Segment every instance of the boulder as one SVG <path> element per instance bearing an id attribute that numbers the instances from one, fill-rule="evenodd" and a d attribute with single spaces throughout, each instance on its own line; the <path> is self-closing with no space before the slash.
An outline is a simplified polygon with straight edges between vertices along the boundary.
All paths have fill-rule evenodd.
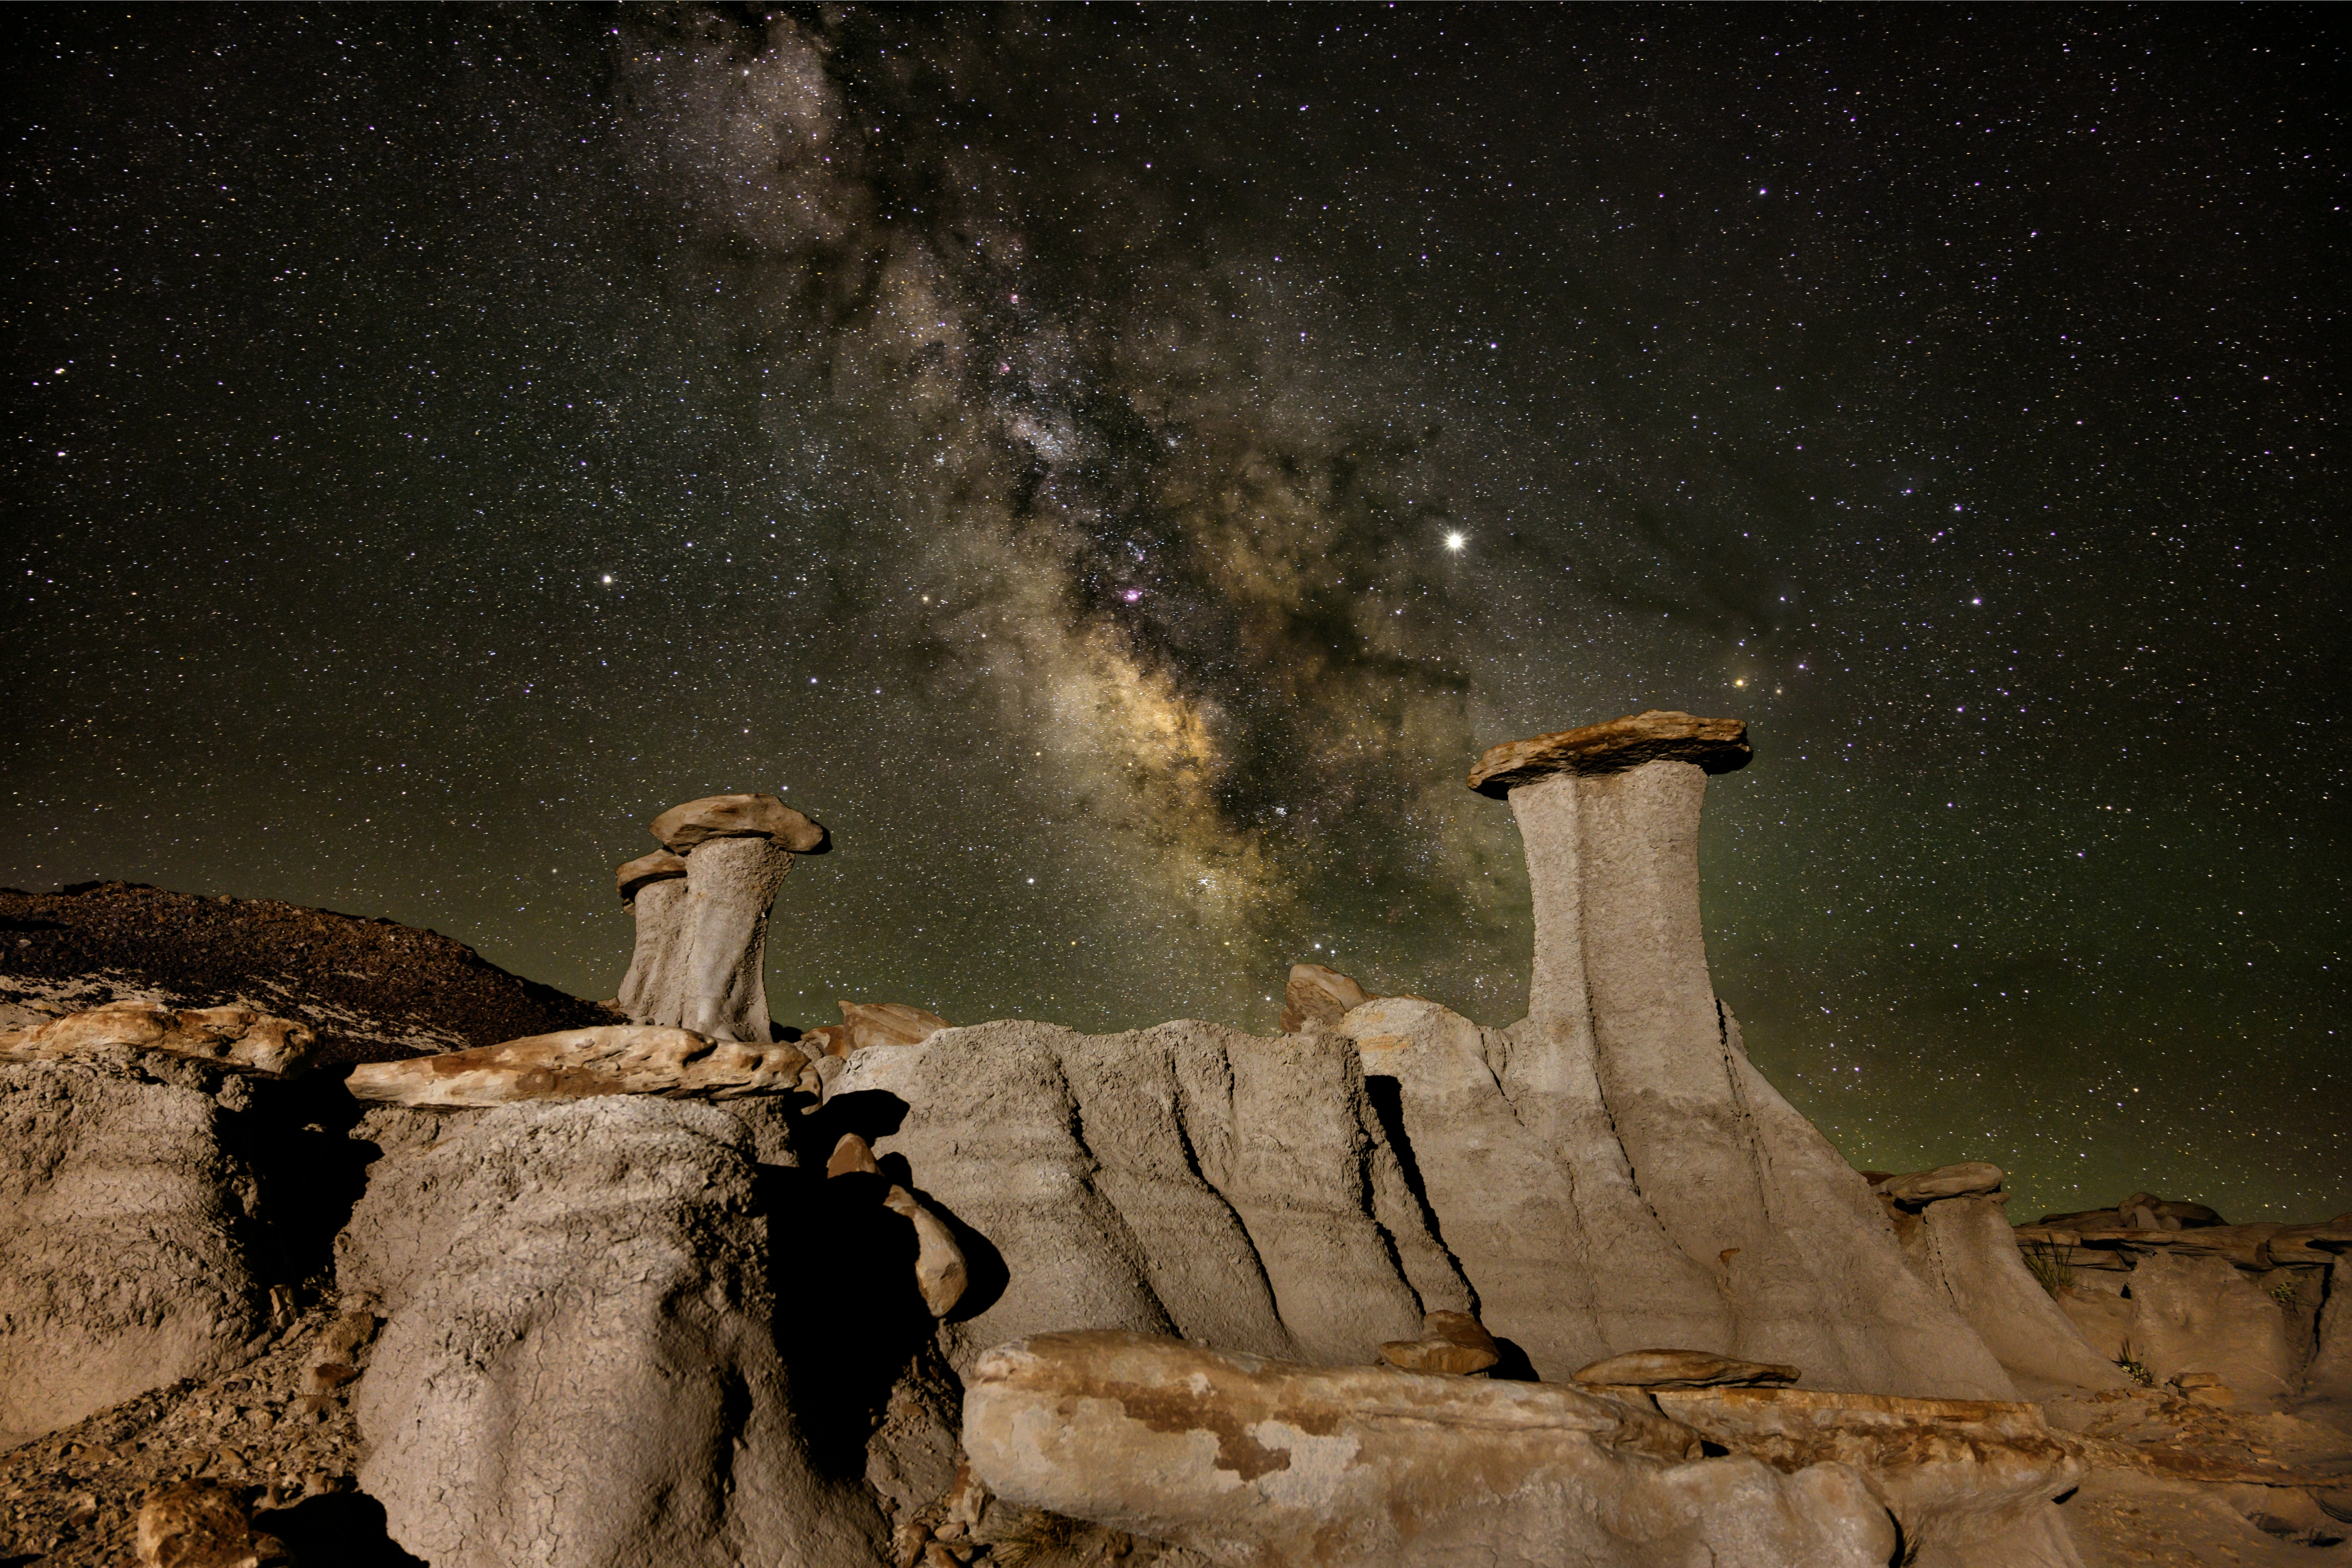
<path id="1" fill-rule="evenodd" d="M 1311 1027 L 1335 1026 L 1346 1013 L 1375 998 L 1352 978 L 1325 966 L 1300 963 L 1291 967 L 1286 986 L 1284 1008 L 1278 1025 L 1284 1034 L 1296 1034 Z"/>
<path id="2" fill-rule="evenodd" d="M 196 1479 L 160 1489 L 143 1500 L 136 1521 L 133 1547 L 140 1568 L 268 1568 L 292 1563 L 282 1544 L 271 1535 L 255 1532 L 247 1508 L 237 1491 L 215 1482 Z"/>
<path id="3" fill-rule="evenodd" d="M 495 1108 L 425 1150 L 380 1163 L 339 1244 L 339 1279 L 347 1296 L 371 1304 L 384 1321 L 353 1406 L 370 1451 L 359 1475 L 401 1546 L 441 1568 L 611 1568 L 772 1562 L 869 1568 L 882 1551 L 882 1522 L 862 1486 L 814 1469 L 778 1350 L 766 1232 L 750 1131 L 714 1107 L 627 1096 Z M 844 1280 L 808 1279 L 808 1291 L 844 1289 Z"/>
<path id="4" fill-rule="evenodd" d="M 2037 1405 L 2018 1402 L 1928 1400 L 1786 1388 L 1725 1388 L 1656 1392 L 1658 1409 L 1732 1451 L 1752 1455 L 1793 1476 L 1827 1464 L 1847 1465 L 1865 1474 L 1902 1526 L 1906 1563 L 1937 1568 L 2076 1568 L 2078 1561 L 2051 1503 L 2078 1485 L 2090 1469 L 2075 1439 L 2050 1429 Z"/>
<path id="5" fill-rule="evenodd" d="M 0 1059 L 21 1061 L 63 1061 L 117 1047 L 156 1052 L 272 1077 L 291 1077 L 310 1067 L 317 1035 L 308 1025 L 236 1005 L 197 1009 L 172 1009 L 146 1000 L 123 1000 L 72 1014 L 27 1028 L 0 1032 Z"/>
<path id="6" fill-rule="evenodd" d="M 879 1174 L 879 1167 L 866 1141 L 855 1133 L 843 1133 L 827 1161 L 826 1174 L 828 1178 L 855 1173 Z"/>
<path id="7" fill-rule="evenodd" d="M 1996 1198 L 1980 1195 L 1931 1200 L 1917 1215 L 1903 1215 L 1895 1224 L 1906 1258 L 1916 1276 L 1972 1328 L 2012 1377 L 2035 1394 L 2060 1388 L 2121 1388 L 2129 1382 L 2114 1364 L 2114 1356 L 2095 1350 L 2066 1307 L 2042 1286 L 2024 1264 L 2016 1236 Z"/>
<path id="8" fill-rule="evenodd" d="M 1835 1462 L 1785 1474 L 1751 1457 L 1698 1458 L 1695 1434 L 1635 1405 L 1562 1386 L 1410 1374 L 1380 1368 L 1313 1368 L 1138 1333 L 1043 1334 L 983 1354 L 968 1380 L 962 1436 L 973 1472 L 1000 1498 L 1175 1544 L 1219 1565 L 1381 1564 L 1402 1568 L 1475 1563 L 1493 1568 L 1645 1568 L 1704 1563 L 1717 1568 L 1882 1568 L 1898 1547 L 1885 1508 L 1853 1468 Z"/>
<path id="9" fill-rule="evenodd" d="M 1389 1364 L 1408 1372 L 1468 1376 L 1498 1365 L 1502 1354 L 1495 1341 L 1470 1314 L 1454 1311 L 1436 1311 L 1424 1316 L 1422 1334 L 1417 1340 L 1385 1342 L 1381 1348 L 1381 1358 Z"/>
<path id="10" fill-rule="evenodd" d="M 488 1047 L 357 1067 L 345 1080 L 348 1090 L 361 1100 L 420 1109 L 470 1109 L 531 1100 L 569 1100 L 624 1094 L 710 1100 L 782 1093 L 800 1088 L 811 1064 L 799 1049 L 790 1044 L 719 1041 L 674 1026 L 607 1026 L 537 1036 Z"/>
<path id="11" fill-rule="evenodd" d="M 1171 1333 L 1294 1360 L 1367 1365 L 1382 1342 L 1417 1336 L 1425 1310 L 1470 1309 L 1469 1292 L 1432 1235 L 1368 1097 L 1356 1049 L 1343 1036 L 1318 1034 L 1266 1040 L 1206 1023 L 1179 1022 L 1126 1035 L 1090 1037 L 1039 1022 L 999 1021 L 935 1036 L 920 1044 L 852 1054 L 831 1084 L 824 1113 L 833 1130 L 866 1135 L 885 1165 L 903 1158 L 910 1191 L 967 1240 L 983 1242 L 988 1275 L 944 1327 L 949 1354 L 959 1369 L 1005 1339 L 1074 1325 Z"/>
<path id="12" fill-rule="evenodd" d="M 1635 1351 L 1611 1357 L 1577 1370 L 1573 1381 L 1589 1385 L 1676 1389 L 1791 1384 L 1802 1374 L 1796 1366 L 1745 1362 L 1697 1351 L 1667 1349 Z"/>
<path id="13" fill-rule="evenodd" d="M 234 1367 L 268 1321 L 268 1295 L 257 1247 L 257 1185 L 251 1170 L 235 1154 L 226 1110 L 213 1095 L 142 1078 L 136 1070 L 94 1063 L 0 1064 L 0 1450 L 11 1447 L 148 1391 Z"/>
<path id="14" fill-rule="evenodd" d="M 2133 1355 L 2160 1384 L 2183 1372 L 2211 1372 L 2231 1389 L 2242 1405 L 2274 1410 L 2295 1391 L 2302 1364 L 2279 1304 L 2225 1258 L 2164 1251 L 2141 1260 L 2129 1278 L 2133 1319 L 2130 1342 Z"/>
<path id="15" fill-rule="evenodd" d="M 1888 1176 L 1873 1184 L 1873 1190 L 1884 1198 L 1905 1206 L 1917 1207 L 1944 1199 L 1997 1193 L 2006 1175 L 1999 1167 L 1984 1162 L 1965 1162 L 1912 1173 Z"/>
<path id="16" fill-rule="evenodd" d="M 945 1018 L 906 1003 L 861 1004 L 837 1000 L 843 1022 L 809 1030 L 802 1038 L 803 1047 L 815 1055 L 845 1058 L 853 1052 L 873 1047 L 919 1044 L 940 1030 L 954 1026 Z"/>

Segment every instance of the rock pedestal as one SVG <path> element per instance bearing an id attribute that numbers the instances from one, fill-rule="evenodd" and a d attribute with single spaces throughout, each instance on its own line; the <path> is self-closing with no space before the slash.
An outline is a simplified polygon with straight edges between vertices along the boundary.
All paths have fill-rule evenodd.
<path id="1" fill-rule="evenodd" d="M 684 859 L 664 848 L 624 864 L 615 869 L 619 894 L 634 919 L 636 931 L 631 963 L 615 998 L 624 1015 L 635 1018 L 649 1015 L 651 999 L 663 994 L 671 983 L 670 974 L 679 957 L 680 918 L 686 894 L 687 866 Z"/>

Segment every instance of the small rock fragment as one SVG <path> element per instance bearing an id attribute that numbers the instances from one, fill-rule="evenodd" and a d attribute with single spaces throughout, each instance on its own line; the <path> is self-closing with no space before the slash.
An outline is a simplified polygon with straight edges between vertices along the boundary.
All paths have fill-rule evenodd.
<path id="1" fill-rule="evenodd" d="M 236 1491 L 211 1481 L 189 1481 L 151 1494 L 140 1509 L 133 1546 L 142 1568 L 253 1568 L 279 1555 L 281 1548 L 267 1558 L 260 1553 L 263 1543 L 278 1548 L 271 1538 L 253 1536 L 249 1518 Z"/>
<path id="2" fill-rule="evenodd" d="M 866 1141 L 856 1133 L 844 1133 L 827 1162 L 826 1173 L 828 1178 L 853 1173 L 879 1173 L 879 1167 Z"/>
<path id="3" fill-rule="evenodd" d="M 1801 1375 L 1800 1368 L 1782 1364 L 1751 1363 L 1691 1350 L 1653 1349 L 1622 1353 L 1588 1365 L 1572 1373 L 1574 1381 L 1585 1384 L 1679 1388 L 1794 1384 Z"/>
<path id="4" fill-rule="evenodd" d="M 925 1303 L 935 1317 L 944 1317 L 962 1296 L 969 1280 L 966 1260 L 952 1234 L 941 1220 L 901 1186 L 892 1184 L 884 1199 L 885 1206 L 910 1220 L 918 1235 L 917 1283 Z"/>
<path id="5" fill-rule="evenodd" d="M 1500 1348 L 1475 1319 L 1465 1313 L 1443 1310 L 1426 1314 L 1420 1340 L 1383 1342 L 1380 1352 L 1389 1363 L 1409 1372 L 1467 1375 L 1484 1373 L 1500 1361 Z"/>

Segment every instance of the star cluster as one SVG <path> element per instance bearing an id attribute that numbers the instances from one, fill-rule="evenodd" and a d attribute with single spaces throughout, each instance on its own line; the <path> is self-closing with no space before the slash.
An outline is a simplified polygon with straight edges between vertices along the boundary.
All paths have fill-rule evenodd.
<path id="1" fill-rule="evenodd" d="M 2030 1210 L 2089 1206 L 2145 1186 L 2246 1217 L 2317 1217 L 2352 1206 L 2340 810 L 2346 598 L 2333 573 L 2344 138 L 2327 94 L 2343 50 L 2303 13 L 1447 9 L 446 10 L 25 8 L 7 17 L 11 348 L 0 880 L 37 888 L 103 876 L 323 904 L 456 932 L 503 964 L 594 997 L 613 993 L 630 938 L 608 877 L 663 806 L 718 790 L 772 789 L 828 823 L 838 847 L 788 879 L 771 934 L 770 995 L 788 1022 L 825 1022 L 836 995 L 1108 1029 L 1194 1015 L 1270 1029 L 1287 963 L 1310 959 L 1507 1024 L 1523 1003 L 1531 915 L 1509 812 L 1462 785 L 1481 747 L 1654 706 L 1748 718 L 1758 761 L 1711 785 L 1703 860 L 1713 968 L 1761 1067 L 1862 1165 L 1996 1160 Z"/>

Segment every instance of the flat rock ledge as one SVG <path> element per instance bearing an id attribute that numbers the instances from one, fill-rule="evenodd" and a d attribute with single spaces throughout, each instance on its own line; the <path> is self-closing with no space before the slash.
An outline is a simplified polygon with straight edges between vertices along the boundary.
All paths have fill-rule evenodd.
<path id="1" fill-rule="evenodd" d="M 1011 1501 L 1174 1544 L 1223 1565 L 1485 1563 L 1507 1568 L 1572 1563 L 1607 1568 L 1704 1562 L 1724 1568 L 1882 1568 L 1898 1547 L 1894 1521 L 1863 1474 L 1843 1462 L 1784 1472 L 1748 1455 L 1704 1459 L 1696 1432 L 1633 1404 L 1572 1387 L 1407 1373 L 1376 1367 L 1316 1368 L 1147 1334 L 1096 1331 L 1040 1334 L 983 1353 L 967 1382 L 962 1432 L 973 1475 Z"/>
<path id="2" fill-rule="evenodd" d="M 301 1023 L 236 1005 L 174 1010 L 152 1002 L 127 999 L 76 1013 L 28 1028 L 0 1033 L 0 1059 L 30 1062 L 80 1060 L 116 1047 L 155 1052 L 268 1077 L 292 1077 L 310 1068 L 316 1038 L 315 1031 Z"/>
<path id="3" fill-rule="evenodd" d="M 1743 768 L 1753 755 L 1744 720 L 1700 718 L 1682 711 L 1654 710 L 1591 725 L 1494 746 L 1484 752 L 1467 776 L 1470 788 L 1494 798 L 1507 798 L 1512 788 L 1559 773 L 1587 775 L 1624 772 L 1652 762 L 1680 761 L 1695 763 L 1710 774 Z"/>
<path id="4" fill-rule="evenodd" d="M 1587 1385 L 1674 1389 L 1791 1384 L 1802 1375 L 1798 1366 L 1748 1362 L 1696 1351 L 1652 1349 L 1627 1352 L 1588 1364 L 1572 1374 L 1575 1382 Z"/>
<path id="5" fill-rule="evenodd" d="M 407 1060 L 362 1065 L 344 1082 L 352 1094 L 362 1100 L 425 1110 L 464 1110 L 536 1100 L 560 1100 L 626 1094 L 714 1100 L 814 1089 L 811 1059 L 792 1044 L 719 1041 L 688 1029 L 648 1026 L 607 1026 L 569 1030 Z"/>

